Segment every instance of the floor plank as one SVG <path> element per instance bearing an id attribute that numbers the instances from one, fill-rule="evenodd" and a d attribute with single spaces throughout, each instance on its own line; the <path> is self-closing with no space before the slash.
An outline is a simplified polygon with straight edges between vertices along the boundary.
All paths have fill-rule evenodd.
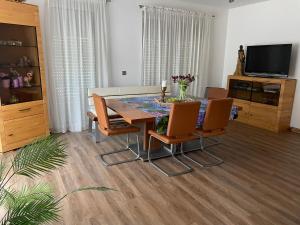
<path id="1" fill-rule="evenodd" d="M 220 166 L 206 169 L 198 168 L 194 165 L 195 171 L 189 174 L 178 177 L 170 178 L 164 176 L 146 163 L 138 162 L 107 168 L 99 162 L 99 154 L 121 147 L 124 142 L 121 138 L 107 139 L 99 145 L 95 143 L 87 132 L 66 134 L 61 137 L 68 143 L 69 160 L 67 165 L 51 174 L 44 176 L 42 180 L 51 183 L 59 196 L 78 187 L 95 185 L 111 187 L 118 190 L 104 193 L 90 192 L 76 194 L 63 201 L 62 224 L 71 225 L 136 225 L 146 224 L 153 225 L 246 225 L 296 225 L 300 223 L 300 135 L 292 133 L 277 134 L 255 128 L 236 122 L 231 122 L 227 133 L 223 138 L 222 144 L 209 149 L 226 162 Z M 15 153 L 9 153 L 1 157 L 8 158 Z"/>

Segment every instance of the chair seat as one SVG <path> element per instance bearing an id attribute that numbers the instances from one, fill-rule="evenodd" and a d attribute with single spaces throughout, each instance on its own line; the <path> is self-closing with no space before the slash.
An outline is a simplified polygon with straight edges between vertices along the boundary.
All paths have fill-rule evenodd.
<path id="1" fill-rule="evenodd" d="M 108 129 L 103 129 L 99 127 L 100 130 L 104 135 L 109 136 L 119 135 L 131 133 L 136 133 L 140 131 L 140 128 L 132 126 L 126 122 L 121 120 L 116 120 L 118 121 L 110 121 L 110 128 Z"/>
<path id="2" fill-rule="evenodd" d="M 126 123 L 122 117 L 118 117 L 112 118 L 109 117 L 109 121 L 110 125 L 119 124 L 124 124 L 124 123 L 128 124 L 127 121 Z"/>
<path id="3" fill-rule="evenodd" d="M 122 119 L 122 116 L 118 114 L 113 114 L 115 115 L 110 115 L 107 117 L 111 120 L 116 119 Z"/>
<path id="4" fill-rule="evenodd" d="M 197 129 L 196 130 L 196 134 L 197 134 L 202 137 L 210 137 L 217 136 L 225 134 L 225 129 L 214 130 L 210 131 L 204 131 L 203 129 L 199 128 Z"/>
<path id="5" fill-rule="evenodd" d="M 190 141 L 199 138 L 199 136 L 195 135 L 191 135 L 183 137 L 169 137 L 165 135 L 158 134 L 156 131 L 150 130 L 149 133 L 151 135 L 155 138 L 165 143 L 166 144 L 178 144 Z"/>

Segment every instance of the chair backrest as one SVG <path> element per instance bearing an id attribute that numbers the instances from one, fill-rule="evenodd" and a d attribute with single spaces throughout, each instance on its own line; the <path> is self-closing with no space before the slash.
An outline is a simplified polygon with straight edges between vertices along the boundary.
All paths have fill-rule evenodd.
<path id="1" fill-rule="evenodd" d="M 106 103 L 104 98 L 95 94 L 93 94 L 93 98 L 95 105 L 95 109 L 97 116 L 100 128 L 103 129 L 109 129 L 109 120 L 108 116 Z"/>
<path id="2" fill-rule="evenodd" d="M 195 132 L 196 128 L 196 125 L 199 114 L 200 106 L 201 102 L 189 102 L 185 103 L 174 103 L 171 108 L 167 132 L 167 136 L 172 137 L 183 137 L 191 135 Z"/>
<path id="3" fill-rule="evenodd" d="M 221 130 L 225 129 L 228 124 L 230 117 L 231 112 L 233 103 L 233 99 L 228 98 L 226 99 L 219 99 L 209 100 L 208 103 L 202 129 L 205 131 Z"/>
<path id="4" fill-rule="evenodd" d="M 228 97 L 228 90 L 224 89 L 226 88 L 211 87 L 207 87 L 206 92 L 207 92 L 207 96 L 205 96 L 209 99 L 223 99 Z"/>

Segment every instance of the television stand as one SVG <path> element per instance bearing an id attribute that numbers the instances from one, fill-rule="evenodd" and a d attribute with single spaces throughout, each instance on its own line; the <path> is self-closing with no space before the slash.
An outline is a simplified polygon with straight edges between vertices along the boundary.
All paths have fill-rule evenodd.
<path id="1" fill-rule="evenodd" d="M 228 78 L 228 83 L 229 97 L 233 98 L 235 105 L 242 107 L 243 110 L 239 113 L 238 121 L 257 127 L 269 130 L 275 132 L 285 131 L 289 130 L 296 86 L 297 80 L 285 78 L 272 78 L 249 76 L 234 76 L 230 75 Z"/>

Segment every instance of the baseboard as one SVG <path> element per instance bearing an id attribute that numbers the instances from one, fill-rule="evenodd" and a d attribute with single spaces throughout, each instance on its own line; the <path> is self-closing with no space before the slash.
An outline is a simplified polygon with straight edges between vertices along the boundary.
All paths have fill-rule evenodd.
<path id="1" fill-rule="evenodd" d="M 292 132 L 300 134 L 300 129 L 298 128 L 293 128 L 292 126 L 291 130 Z"/>

